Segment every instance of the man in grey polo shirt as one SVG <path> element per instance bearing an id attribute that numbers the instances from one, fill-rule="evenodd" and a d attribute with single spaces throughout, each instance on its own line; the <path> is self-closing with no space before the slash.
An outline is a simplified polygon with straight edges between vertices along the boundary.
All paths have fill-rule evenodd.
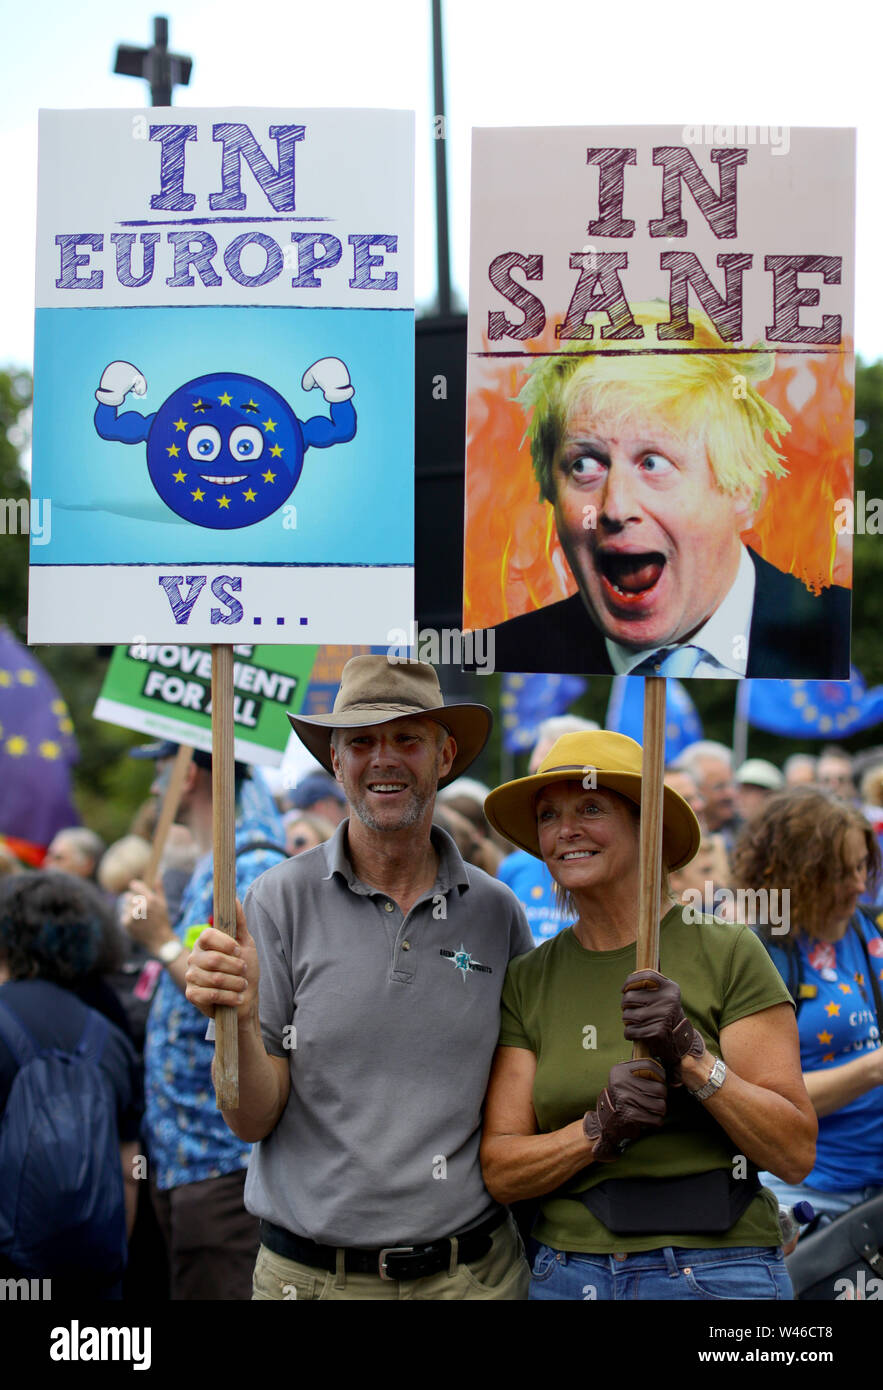
<path id="1" fill-rule="evenodd" d="M 246 1206 L 262 1219 L 262 1245 L 255 1272 L 256 1299 L 517 1299 L 525 1297 L 529 1277 L 514 1225 L 484 1189 L 478 1157 L 482 1103 L 497 1038 L 500 993 L 509 959 L 531 948 L 531 937 L 518 901 L 504 886 L 462 860 L 451 838 L 430 824 L 437 788 L 457 778 L 480 752 L 490 731 L 490 712 L 478 705 L 444 706 L 435 672 L 424 663 L 390 664 L 385 657 L 365 656 L 347 663 L 332 715 L 290 719 L 300 738 L 344 787 L 351 814 L 328 842 L 264 873 L 248 892 L 236 942 L 211 928 L 202 934 L 188 967 L 188 998 L 210 1015 L 218 1003 L 239 1009 L 240 1110 L 224 1114 L 234 1133 L 255 1143 L 246 1188 Z"/>

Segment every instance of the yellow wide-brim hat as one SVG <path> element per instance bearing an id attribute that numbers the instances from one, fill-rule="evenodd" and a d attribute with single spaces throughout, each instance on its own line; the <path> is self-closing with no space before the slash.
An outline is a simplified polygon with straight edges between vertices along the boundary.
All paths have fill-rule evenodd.
<path id="1" fill-rule="evenodd" d="M 484 803 L 485 814 L 493 827 L 514 844 L 541 859 L 535 809 L 536 797 L 541 788 L 553 782 L 581 780 L 592 775 L 590 786 L 609 789 L 640 806 L 642 779 L 642 749 L 638 743 L 624 735 L 603 731 L 568 733 L 556 741 L 543 760 L 536 774 L 509 782 L 492 791 Z M 663 798 L 663 859 L 667 870 L 677 870 L 690 862 L 698 851 L 701 835 L 699 824 L 691 806 L 676 792 L 665 784 Z"/>

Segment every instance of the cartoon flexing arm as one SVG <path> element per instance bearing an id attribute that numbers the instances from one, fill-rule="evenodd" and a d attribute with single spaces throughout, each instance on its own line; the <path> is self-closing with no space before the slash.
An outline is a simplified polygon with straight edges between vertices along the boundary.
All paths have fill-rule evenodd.
<path id="1" fill-rule="evenodd" d="M 146 392 L 147 384 L 142 373 L 129 362 L 116 361 L 109 364 L 103 371 L 99 386 L 95 393 L 98 404 L 94 418 L 96 430 L 102 438 L 116 442 L 137 443 L 145 441 L 156 412 L 147 416 L 131 411 L 118 415 L 118 409 L 130 391 L 142 397 Z"/>
<path id="2" fill-rule="evenodd" d="M 351 402 L 354 391 L 346 365 L 338 358 L 324 358 L 313 364 L 306 372 L 302 380 L 302 388 L 307 391 L 318 387 L 331 407 L 329 419 L 323 416 L 315 416 L 305 422 L 302 428 L 305 448 L 312 446 L 324 448 L 334 444 L 349 442 L 356 434 L 356 414 Z"/>

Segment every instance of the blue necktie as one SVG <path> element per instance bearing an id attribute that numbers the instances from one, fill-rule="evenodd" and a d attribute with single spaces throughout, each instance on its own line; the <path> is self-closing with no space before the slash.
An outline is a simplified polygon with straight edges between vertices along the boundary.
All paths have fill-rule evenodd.
<path id="1" fill-rule="evenodd" d="M 683 678 L 692 676 L 700 662 L 706 654 L 703 649 L 690 645 L 666 650 L 665 648 L 651 654 L 629 673 L 640 676 L 667 676 Z"/>

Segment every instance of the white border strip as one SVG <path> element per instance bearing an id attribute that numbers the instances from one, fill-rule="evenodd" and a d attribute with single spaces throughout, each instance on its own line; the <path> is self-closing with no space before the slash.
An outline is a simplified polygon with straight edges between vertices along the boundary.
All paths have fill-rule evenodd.
<path id="1" fill-rule="evenodd" d="M 122 566 L 31 566 L 28 640 L 29 644 L 132 644 L 139 641 L 197 645 L 246 642 L 279 645 L 387 645 L 393 629 L 409 630 L 414 616 L 412 566 L 274 566 L 169 564 Z M 176 593 L 194 600 L 189 612 L 179 611 L 177 622 L 161 578 L 165 577 L 175 593 L 175 576 L 181 576 Z"/>

